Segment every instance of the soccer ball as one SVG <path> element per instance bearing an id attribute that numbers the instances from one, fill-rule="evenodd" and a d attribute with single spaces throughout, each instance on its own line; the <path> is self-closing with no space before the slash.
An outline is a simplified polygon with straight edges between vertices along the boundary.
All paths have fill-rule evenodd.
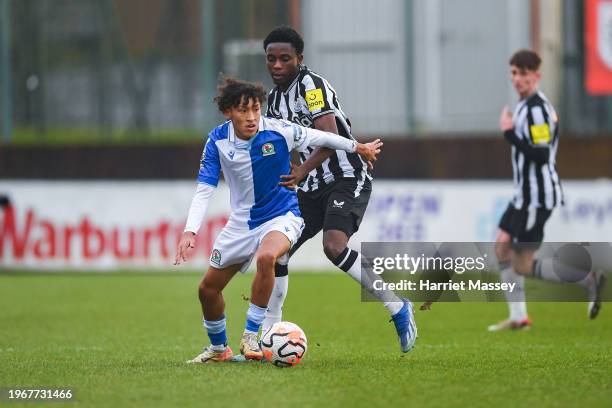
<path id="1" fill-rule="evenodd" d="M 278 367 L 290 367 L 298 364 L 304 356 L 307 350 L 307 339 L 302 329 L 294 323 L 288 322 L 277 322 L 262 335 L 260 343 L 261 349 L 266 360 Z"/>

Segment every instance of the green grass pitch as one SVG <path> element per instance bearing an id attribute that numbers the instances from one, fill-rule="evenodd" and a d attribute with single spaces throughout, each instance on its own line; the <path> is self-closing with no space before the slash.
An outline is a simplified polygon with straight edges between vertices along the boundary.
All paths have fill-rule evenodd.
<path id="1" fill-rule="evenodd" d="M 610 406 L 612 399 L 612 305 L 606 303 L 597 321 L 588 321 L 584 303 L 530 303 L 529 310 L 535 326 L 528 332 L 486 333 L 485 326 L 506 316 L 505 303 L 435 303 L 431 311 L 416 313 L 420 333 L 415 350 L 402 356 L 386 311 L 380 304 L 360 302 L 359 290 L 352 280 L 339 274 L 292 274 L 284 318 L 300 325 L 308 335 L 309 349 L 301 365 L 284 370 L 267 364 L 247 363 L 188 366 L 184 361 L 195 356 L 208 341 L 203 329 L 196 290 L 200 275 L 190 273 L 34 274 L 10 273 L 0 275 L 0 387 L 72 387 L 77 401 L 52 406 L 93 407 L 135 407 L 174 406 L 178 407 L 369 406 L 511 407 L 518 406 Z M 243 326 L 251 277 L 238 275 L 225 291 L 230 344 L 236 352 Z M 35 406 L 0 401 L 3 406 Z"/>

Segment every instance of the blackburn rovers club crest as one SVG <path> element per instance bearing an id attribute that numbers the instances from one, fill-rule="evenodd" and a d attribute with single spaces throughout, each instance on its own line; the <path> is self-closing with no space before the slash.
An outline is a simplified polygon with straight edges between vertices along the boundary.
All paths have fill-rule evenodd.
<path id="1" fill-rule="evenodd" d="M 271 143 L 266 143 L 262 146 L 262 150 L 263 156 L 267 156 L 275 154 L 275 149 L 273 144 Z"/>
<path id="2" fill-rule="evenodd" d="M 211 262 L 213 262 L 217 264 L 220 264 L 221 262 L 221 254 L 219 250 L 215 249 L 214 248 L 211 254 Z"/>
<path id="3" fill-rule="evenodd" d="M 612 2 L 600 2 L 598 5 L 598 20 L 597 24 L 598 28 L 598 41 L 597 47 L 599 55 L 608 68 L 612 70 Z"/>

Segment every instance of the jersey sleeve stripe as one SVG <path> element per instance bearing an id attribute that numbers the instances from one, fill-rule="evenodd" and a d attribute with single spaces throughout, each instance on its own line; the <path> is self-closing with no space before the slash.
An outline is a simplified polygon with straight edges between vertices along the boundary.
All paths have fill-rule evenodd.
<path id="1" fill-rule="evenodd" d="M 205 145 L 197 180 L 200 182 L 206 183 L 215 187 L 218 185 L 219 177 L 221 169 L 218 149 L 215 142 L 212 138 L 212 135 L 210 135 Z"/>

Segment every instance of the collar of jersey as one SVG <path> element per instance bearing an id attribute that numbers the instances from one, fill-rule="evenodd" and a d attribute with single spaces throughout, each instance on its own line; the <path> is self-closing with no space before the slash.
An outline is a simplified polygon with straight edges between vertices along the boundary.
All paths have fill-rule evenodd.
<path id="1" fill-rule="evenodd" d="M 285 91 L 280 90 L 285 95 L 289 93 L 290 91 L 296 84 L 297 83 L 300 76 L 303 71 L 307 70 L 307 67 L 304 65 L 300 65 L 300 69 L 299 67 L 298 73 L 290 85 L 289 85 Z"/>
<path id="2" fill-rule="evenodd" d="M 520 100 L 519 102 L 527 102 L 537 95 L 541 97 L 543 99 L 545 99 L 543 95 L 538 88 L 536 91 L 525 98 Z"/>
<path id="3" fill-rule="evenodd" d="M 253 142 L 257 137 L 261 131 L 265 130 L 264 121 L 263 115 L 260 117 L 258 133 L 252 137 L 247 141 L 237 138 L 234 129 L 233 124 L 230 120 L 229 124 L 228 135 L 229 142 L 233 144 L 237 149 L 236 141 L 238 140 L 242 142 L 246 142 L 248 144 L 242 149 L 249 150 Z"/>

